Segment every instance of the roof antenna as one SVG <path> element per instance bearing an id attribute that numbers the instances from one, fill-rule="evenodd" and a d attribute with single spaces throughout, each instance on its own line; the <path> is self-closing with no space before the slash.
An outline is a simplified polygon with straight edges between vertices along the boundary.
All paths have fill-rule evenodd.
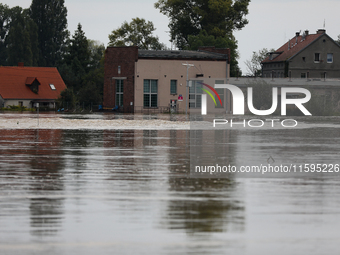
<path id="1" fill-rule="evenodd" d="M 325 18 L 324 21 L 323 27 L 325 30 Z"/>

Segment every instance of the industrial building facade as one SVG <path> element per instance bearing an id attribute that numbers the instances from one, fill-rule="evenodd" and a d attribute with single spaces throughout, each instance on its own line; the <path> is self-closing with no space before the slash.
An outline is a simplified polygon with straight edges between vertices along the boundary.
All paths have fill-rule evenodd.
<path id="1" fill-rule="evenodd" d="M 216 49 L 213 47 L 206 47 L 202 48 L 198 51 L 168 51 L 140 50 L 136 47 L 107 47 L 105 54 L 104 99 L 103 105 L 107 109 L 113 108 L 118 109 L 122 112 L 143 112 L 153 110 L 160 112 L 169 110 L 169 108 L 173 108 L 180 112 L 189 111 L 195 111 L 200 110 L 201 94 L 206 92 L 202 89 L 203 84 L 208 84 L 213 87 L 217 83 L 225 83 L 229 73 L 229 59 L 230 53 L 229 49 Z M 224 102 L 213 107 L 220 108 L 223 112 L 226 108 L 227 96 L 225 90 L 217 91 Z M 187 79 L 190 80 L 190 87 L 187 87 Z"/>

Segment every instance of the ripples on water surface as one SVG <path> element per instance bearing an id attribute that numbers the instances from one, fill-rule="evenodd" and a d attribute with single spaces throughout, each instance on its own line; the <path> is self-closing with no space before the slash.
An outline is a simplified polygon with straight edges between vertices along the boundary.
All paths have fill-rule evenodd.
<path id="1" fill-rule="evenodd" d="M 274 254 L 339 254 L 338 242 L 340 238 L 340 180 L 337 176 L 330 178 L 244 178 L 200 179 L 188 178 L 190 130 L 24 130 L 10 130 L 2 129 L 0 135 L 0 254 Z M 310 160 L 314 157 L 319 160 L 339 159 L 339 129 L 332 126 L 326 129 L 311 128 L 296 132 L 278 131 L 270 135 L 266 132 L 238 131 L 231 134 L 232 156 L 237 163 L 246 158 L 261 160 L 261 155 L 271 155 L 282 160 Z"/>

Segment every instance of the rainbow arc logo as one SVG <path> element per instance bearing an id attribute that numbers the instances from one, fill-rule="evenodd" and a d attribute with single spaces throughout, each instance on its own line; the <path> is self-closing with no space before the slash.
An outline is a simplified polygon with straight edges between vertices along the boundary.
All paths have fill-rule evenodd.
<path id="1" fill-rule="evenodd" d="M 220 97 L 215 89 L 211 86 L 207 84 L 200 82 L 199 83 L 208 88 L 216 95 L 221 105 L 223 105 Z M 217 106 L 217 102 L 216 102 L 215 98 L 210 91 L 204 88 L 199 88 L 202 90 L 206 92 L 213 100 L 215 104 L 215 106 Z M 202 98 L 206 96 L 204 95 L 202 95 Z M 206 101 L 206 98 L 205 99 Z"/>

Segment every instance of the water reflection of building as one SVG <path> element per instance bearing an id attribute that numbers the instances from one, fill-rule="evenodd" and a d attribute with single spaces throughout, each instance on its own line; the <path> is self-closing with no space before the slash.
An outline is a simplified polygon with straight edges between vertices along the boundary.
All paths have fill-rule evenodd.
<path id="1" fill-rule="evenodd" d="M 63 155 L 61 148 L 62 130 L 2 130 L 0 137 L 1 146 L 6 148 L 2 150 L 0 167 L 2 174 L 2 178 L 7 178 L 6 182 L 10 184 L 14 175 L 16 180 L 21 180 L 16 182 L 16 191 L 25 192 L 29 197 L 29 205 L 31 234 L 40 236 L 53 235 L 61 228 L 64 210 L 64 198 L 53 198 L 49 197 L 50 193 L 63 192 L 64 188 L 64 183 L 62 179 L 64 164 Z M 7 157 L 15 158 L 15 160 L 6 160 Z"/>
<path id="2" fill-rule="evenodd" d="M 132 170 L 135 163 L 135 153 L 134 149 L 135 141 L 135 130 L 103 130 L 103 145 L 105 149 L 104 155 L 105 157 L 105 168 L 109 171 L 113 173 L 113 175 L 117 174 L 121 171 L 127 170 L 128 169 Z M 126 175 L 130 172 L 125 172 Z"/>
<path id="3" fill-rule="evenodd" d="M 208 139 L 212 138 L 211 143 L 226 143 L 234 141 L 231 137 L 230 131 L 220 131 L 215 132 L 179 130 L 136 130 L 132 131 L 105 131 L 105 144 L 107 160 L 106 167 L 112 171 L 112 179 L 124 181 L 126 186 L 126 193 L 135 196 L 141 192 L 145 196 L 157 197 L 161 194 L 167 194 L 170 198 L 160 202 L 165 210 L 161 215 L 165 215 L 160 219 L 161 227 L 174 230 L 182 229 L 189 233 L 204 232 L 208 233 L 221 232 L 242 232 L 244 228 L 245 216 L 242 192 L 235 184 L 232 177 L 221 179 L 199 179 L 190 177 L 189 173 L 190 163 L 190 143 L 197 138 L 192 134 L 200 132 Z M 216 150 L 211 146 L 203 146 L 201 153 L 214 153 L 219 157 L 232 156 L 233 149 L 228 146 L 220 147 Z M 150 201 L 138 200 L 133 203 L 126 203 L 132 211 L 146 208 L 139 203 L 143 202 L 149 205 Z M 168 185 L 160 185 L 165 179 Z M 118 208 L 124 212 L 127 208 Z M 110 187 L 115 190 L 115 186 Z M 171 194 L 175 195 L 172 199 Z"/>
<path id="4" fill-rule="evenodd" d="M 169 200 L 167 204 L 167 216 L 163 219 L 162 223 L 169 228 L 174 230 L 179 229 L 184 229 L 187 233 L 192 234 L 200 232 L 226 232 L 230 231 L 239 232 L 243 232 L 245 218 L 244 211 L 243 198 L 234 181 L 232 175 L 226 176 L 220 179 L 212 178 L 196 178 L 202 176 L 196 176 L 189 173 L 192 157 L 203 158 L 205 157 L 214 163 L 214 157 L 219 158 L 224 158 L 228 163 L 233 154 L 233 149 L 230 148 L 230 131 L 222 130 L 214 131 L 202 130 L 178 131 L 176 135 L 183 132 L 184 136 L 176 137 L 176 144 L 178 148 L 176 152 L 169 155 L 173 162 L 182 162 L 185 164 L 173 164 L 169 165 L 170 171 L 168 179 L 170 192 L 177 194 L 174 198 Z M 217 146 L 220 142 L 224 146 Z"/>

